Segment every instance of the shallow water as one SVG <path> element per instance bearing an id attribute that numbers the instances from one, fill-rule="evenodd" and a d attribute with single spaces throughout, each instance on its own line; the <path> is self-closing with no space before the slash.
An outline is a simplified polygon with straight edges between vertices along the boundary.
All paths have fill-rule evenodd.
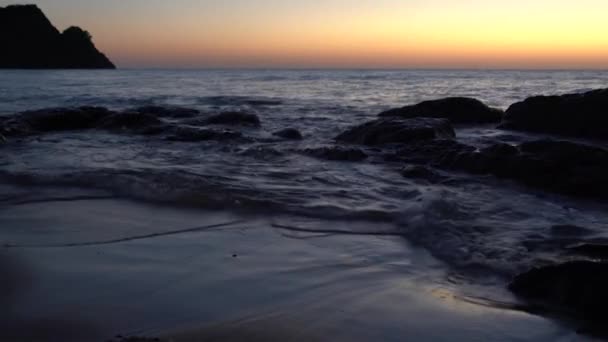
<path id="1" fill-rule="evenodd" d="M 5 241 L 22 243 L 22 247 L 5 249 L 0 255 L 0 269 L 5 276 L 2 283 L 17 290 L 0 294 L 0 300 L 6 300 L 2 315 L 0 338 L 10 340 L 104 341 L 118 334 L 125 336 L 168 336 L 174 341 L 241 340 L 340 341 L 401 341 L 405 337 L 418 340 L 451 341 L 455 338 L 470 341 L 505 340 L 571 340 L 576 334 L 550 321 L 508 308 L 498 307 L 484 299 L 488 291 L 505 302 L 513 299 L 501 288 L 478 286 L 465 291 L 448 277 L 449 269 L 423 249 L 413 246 L 402 238 L 386 236 L 327 234 L 312 234 L 275 228 L 276 223 L 285 223 L 286 217 L 245 218 L 226 212 L 152 206 L 124 200 L 84 199 L 80 200 L 24 204 L 0 209 L 0 221 L 7 230 L 2 234 Z M 334 221 L 307 223 L 312 229 L 355 230 L 369 229 L 367 224 Z M 154 232 L 177 231 L 198 226 L 197 231 L 108 244 L 102 242 L 110 239 Z M 68 245 L 86 241 L 99 243 L 83 246 Z"/>
<path id="2" fill-rule="evenodd" d="M 565 258 L 555 246 L 565 242 L 551 227 L 558 225 L 575 225 L 589 229 L 586 238 L 608 238 L 608 210 L 607 204 L 544 193 L 503 180 L 453 173 L 448 183 L 430 184 L 401 177 L 402 164 L 384 161 L 374 149 L 365 149 L 371 158 L 362 162 L 325 161 L 302 155 L 297 149 L 333 145 L 333 137 L 345 128 L 372 118 L 381 110 L 445 96 L 472 96 L 500 109 L 534 94 L 555 94 L 587 90 L 608 85 L 608 72 L 588 71 L 406 71 L 249 70 L 120 70 L 116 71 L 2 71 L 0 78 L 0 113 L 6 115 L 23 110 L 57 106 L 100 105 L 119 110 L 144 105 L 180 105 L 202 110 L 202 115 L 228 109 L 249 111 L 260 115 L 263 127 L 238 129 L 256 141 L 245 143 L 210 142 L 196 143 L 171 142 L 152 137 L 109 134 L 97 131 L 56 133 L 21 139 L 0 146 L 0 221 L 2 242 L 16 250 L 30 246 L 52 247 L 167 232 L 166 224 L 154 225 L 121 201 L 128 200 L 201 212 L 220 210 L 254 222 L 253 227 L 289 235 L 317 237 L 313 241 L 323 241 L 327 235 L 334 252 L 332 260 L 349 249 L 339 241 L 375 241 L 379 238 L 404 241 L 409 247 L 386 254 L 387 245 L 372 246 L 380 249 L 377 263 L 383 267 L 407 258 L 410 243 L 430 253 L 431 264 L 413 262 L 404 267 L 405 272 L 437 275 L 423 281 L 422 288 L 450 283 L 450 289 L 499 303 L 505 299 L 504 286 L 514 274 L 542 262 Z M 518 142 L 532 138 L 525 134 L 499 131 L 491 127 L 457 127 L 458 139 L 479 147 L 495 141 Z M 106 212 L 118 212 L 116 226 L 95 218 L 95 206 L 82 209 L 82 200 L 101 201 Z M 303 132 L 303 141 L 290 142 L 271 140 L 271 131 L 291 126 Z M 348 257 L 349 262 L 365 264 L 375 257 L 369 244 L 359 255 Z M 180 237 L 171 235 L 155 242 L 159 247 Z M 269 237 L 263 242 L 283 244 L 285 239 Z M 352 279 L 327 280 L 334 286 Z M 53 226 L 46 223 L 54 218 L 63 223 Z M 399 278 L 401 270 L 392 270 L 391 278 Z M 285 250 L 292 254 L 293 244 L 287 242 Z M 235 243 L 232 237 L 216 243 Z M 248 233 L 248 239 L 256 239 L 256 233 Z M 272 267 L 267 260 L 260 264 Z M 380 304 L 392 299 L 379 299 Z"/>

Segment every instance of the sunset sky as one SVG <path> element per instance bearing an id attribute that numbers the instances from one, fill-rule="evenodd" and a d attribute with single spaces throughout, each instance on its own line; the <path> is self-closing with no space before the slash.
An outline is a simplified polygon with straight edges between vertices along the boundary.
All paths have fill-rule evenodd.
<path id="1" fill-rule="evenodd" d="M 106 0 L 100 1 L 66 0 L 10 1 L 0 0 L 0 5 L 36 2 L 59 29 L 78 24 L 91 32 L 98 47 L 121 67 L 274 67 L 453 68 L 608 68 L 608 0 L 321 0 Z"/>

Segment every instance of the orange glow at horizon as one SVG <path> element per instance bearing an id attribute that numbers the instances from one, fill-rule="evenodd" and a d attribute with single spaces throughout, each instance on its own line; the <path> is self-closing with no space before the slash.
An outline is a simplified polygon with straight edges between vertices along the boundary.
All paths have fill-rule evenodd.
<path id="1" fill-rule="evenodd" d="M 508 2 L 495 0 L 361 0 L 356 2 L 344 0 L 311 1 L 307 3 L 285 0 L 250 0 L 202 1 L 180 0 L 169 3 L 134 0 L 119 11 L 106 4 L 95 11 L 79 13 L 80 24 L 92 32 L 96 45 L 122 66 L 197 67 L 361 67 L 566 68 L 608 68 L 608 1 L 602 0 L 538 0 L 533 1 L 513 0 Z M 69 17 L 58 14 L 61 25 L 78 15 L 74 14 Z M 150 4 L 143 9 L 135 7 L 139 4 Z M 109 23 L 103 16 L 112 18 Z"/>

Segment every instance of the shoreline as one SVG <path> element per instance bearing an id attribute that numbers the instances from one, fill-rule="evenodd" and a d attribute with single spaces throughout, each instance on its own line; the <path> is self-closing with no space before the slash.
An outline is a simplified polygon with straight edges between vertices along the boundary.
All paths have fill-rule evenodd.
<path id="1" fill-rule="evenodd" d="M 174 341 L 211 340 L 267 340 L 274 337 L 295 340 L 372 340 L 376 339 L 397 340 L 404 336 L 416 336 L 421 339 L 452 340 L 455 336 L 468 340 L 486 340 L 508 336 L 526 339 L 532 326 L 537 337 L 573 336 L 568 330 L 542 318 L 519 312 L 480 305 L 458 299 L 457 289 L 444 280 L 447 267 L 424 251 L 397 237 L 328 236 L 299 233 L 289 236 L 271 227 L 267 220 L 248 220 L 230 229 L 157 237 L 144 240 L 88 247 L 4 249 L 3 254 L 25 266 L 21 270 L 31 270 L 35 280 L 27 291 L 14 298 L 15 315 L 25 325 L 56 320 L 70 322 L 65 338 L 78 331 L 77 317 L 83 327 L 103 332 L 100 340 L 121 336 L 164 337 Z M 50 230 L 53 226 L 86 229 L 87 222 L 99 225 L 114 223 L 110 231 L 103 232 L 96 228 L 86 234 L 123 234 L 129 228 L 139 230 L 171 224 L 180 226 L 202 222 L 219 223 L 232 215 L 224 213 L 202 212 L 152 206 L 126 201 L 91 200 L 79 202 L 25 205 L 21 210 L 37 213 L 27 220 L 46 220 Z M 22 227 L 33 226 L 8 207 L 0 210 L 0 222 L 6 222 L 8 214 L 13 223 L 23 222 Z M 86 217 L 70 214 L 59 217 L 50 214 L 63 208 L 69 212 L 90 211 Z M 68 231 L 63 236 L 75 238 L 82 232 Z M 119 216 L 114 212 L 115 204 L 125 209 Z M 22 240 L 31 233 L 21 230 Z M 115 213 L 113 218 L 107 217 L 107 212 Z"/>

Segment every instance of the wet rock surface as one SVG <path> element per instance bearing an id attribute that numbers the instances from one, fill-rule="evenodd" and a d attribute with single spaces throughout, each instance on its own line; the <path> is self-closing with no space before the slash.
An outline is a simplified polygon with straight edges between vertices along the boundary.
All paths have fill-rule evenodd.
<path id="1" fill-rule="evenodd" d="M 426 181 L 430 183 L 436 183 L 446 179 L 446 178 L 434 170 L 428 167 L 419 165 L 409 165 L 405 167 L 401 170 L 401 175 L 407 178 Z"/>
<path id="2" fill-rule="evenodd" d="M 19 114 L 17 121 L 28 127 L 33 131 L 43 132 L 47 132 L 69 130 L 77 130 L 90 129 L 96 127 L 101 121 L 114 113 L 103 107 L 81 107 L 77 108 L 58 108 L 44 109 L 33 111 L 29 111 Z"/>
<path id="3" fill-rule="evenodd" d="M 573 254 L 585 256 L 593 259 L 597 259 L 608 260 L 608 243 L 583 242 L 574 244 L 567 247 L 568 252 Z"/>
<path id="4" fill-rule="evenodd" d="M 593 230 L 583 227 L 572 225 L 556 225 L 551 227 L 551 233 L 556 236 L 569 237 L 573 237 L 584 236 L 593 233 Z"/>
<path id="5" fill-rule="evenodd" d="M 274 136 L 280 137 L 289 140 L 302 140 L 303 138 L 302 134 L 296 129 L 292 128 L 287 128 L 274 132 L 273 135 Z"/>
<path id="6" fill-rule="evenodd" d="M 261 127 L 261 122 L 258 116 L 254 114 L 245 112 L 229 111 L 231 112 L 224 112 L 207 117 L 209 118 L 193 121 L 201 125 L 241 125 L 246 126 Z"/>
<path id="7" fill-rule="evenodd" d="M 449 139 L 435 139 L 437 140 L 422 141 L 401 145 L 394 154 L 387 154 L 386 158 L 390 160 L 401 161 L 408 163 L 419 164 L 427 164 L 445 168 L 451 168 L 453 163 L 462 158 L 463 158 L 476 151 L 475 147 L 468 145 Z"/>
<path id="8" fill-rule="evenodd" d="M 213 140 L 217 141 L 238 140 L 247 140 L 243 137 L 242 133 L 229 130 L 223 130 L 205 129 L 185 127 L 177 127 L 172 129 L 171 134 L 167 138 L 167 140 L 172 141 L 191 142 L 208 141 Z"/>
<path id="9" fill-rule="evenodd" d="M 100 122 L 98 128 L 121 132 L 134 132 L 132 133 L 144 132 L 149 129 L 160 127 L 164 124 L 160 119 L 153 115 L 134 112 L 124 112 L 122 113 L 116 113 L 109 116 Z"/>
<path id="10" fill-rule="evenodd" d="M 570 94 L 558 96 L 538 96 L 529 98 L 521 102 L 511 105 L 505 113 L 504 120 L 500 127 L 506 129 L 556 134 L 585 138 L 608 139 L 608 117 L 606 113 L 608 109 L 608 89 L 601 89 L 579 94 Z"/>
<path id="11" fill-rule="evenodd" d="M 357 144 L 370 145 L 376 145 L 396 143 L 406 143 L 424 140 L 430 140 L 438 138 L 455 138 L 455 133 L 448 120 L 431 118 L 415 118 L 411 119 L 391 118 L 384 118 L 368 122 L 350 129 L 337 136 L 335 139 L 339 141 Z"/>
<path id="12" fill-rule="evenodd" d="M 550 140 L 540 140 L 522 143 L 518 146 L 499 143 L 480 149 L 451 140 L 438 139 L 407 144 L 399 148 L 396 153 L 386 155 L 386 160 L 401 161 L 408 163 L 430 165 L 444 169 L 465 172 L 473 174 L 488 174 L 518 181 L 524 184 L 550 191 L 569 195 L 604 199 L 608 198 L 608 185 L 603 176 L 608 172 L 608 150 L 593 146 L 566 141 Z"/>
<path id="13" fill-rule="evenodd" d="M 511 291 L 529 303 L 534 309 L 549 312 L 553 312 L 569 316 L 580 321 L 583 326 L 581 330 L 595 333 L 607 333 L 606 325 L 608 318 L 605 314 L 605 309 L 608 304 L 608 264 L 603 262 L 581 261 L 574 261 L 561 264 L 535 268 L 516 277 L 508 287 Z"/>
<path id="14" fill-rule="evenodd" d="M 137 107 L 129 111 L 144 114 L 149 114 L 160 117 L 173 118 L 190 118 L 199 115 L 200 111 L 196 109 L 181 107 L 173 107 L 151 106 L 145 106 L 141 107 Z"/>
<path id="15" fill-rule="evenodd" d="M 413 105 L 388 110 L 379 114 L 382 117 L 392 117 L 413 118 L 417 117 L 440 118 L 448 119 L 455 124 L 469 124 L 498 123 L 501 121 L 503 113 L 501 110 L 489 107 L 480 101 L 472 98 L 458 97 L 426 101 Z"/>
<path id="16" fill-rule="evenodd" d="M 365 160 L 369 156 L 364 152 L 357 148 L 353 148 L 337 146 L 329 146 L 325 147 L 320 147 L 303 149 L 298 151 L 299 153 L 310 156 L 315 158 L 334 161 L 348 161 L 353 162 Z"/>

